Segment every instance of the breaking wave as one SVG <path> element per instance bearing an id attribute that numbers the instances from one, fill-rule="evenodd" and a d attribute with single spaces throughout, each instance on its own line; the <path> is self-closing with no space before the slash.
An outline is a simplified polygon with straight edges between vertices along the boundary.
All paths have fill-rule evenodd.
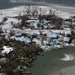
<path id="1" fill-rule="evenodd" d="M 70 54 L 63 54 L 66 56 L 63 58 L 61 58 L 61 60 L 66 61 L 70 61 L 74 60 L 74 57 Z"/>

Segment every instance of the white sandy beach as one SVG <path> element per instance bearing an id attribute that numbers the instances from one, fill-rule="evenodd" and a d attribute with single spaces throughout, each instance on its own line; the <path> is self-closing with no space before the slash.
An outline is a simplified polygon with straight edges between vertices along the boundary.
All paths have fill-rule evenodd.
<path id="1" fill-rule="evenodd" d="M 75 15 L 75 8 L 73 7 L 61 6 L 57 5 L 54 5 L 50 6 L 30 6 L 30 10 L 32 11 L 36 8 L 38 10 L 38 14 L 40 14 L 40 7 L 41 9 L 42 14 L 49 14 L 50 10 L 54 11 L 52 12 L 55 13 L 55 16 L 56 14 L 59 18 L 60 17 L 64 19 L 66 19 L 71 18 L 69 17 Z M 8 16 L 12 17 L 15 16 L 22 15 L 26 14 L 26 9 L 28 9 L 28 6 L 17 6 L 19 7 L 15 7 L 7 9 L 1 9 L 0 12 L 1 14 L 2 12 L 2 16 L 0 13 L 0 20 L 2 17 Z"/>

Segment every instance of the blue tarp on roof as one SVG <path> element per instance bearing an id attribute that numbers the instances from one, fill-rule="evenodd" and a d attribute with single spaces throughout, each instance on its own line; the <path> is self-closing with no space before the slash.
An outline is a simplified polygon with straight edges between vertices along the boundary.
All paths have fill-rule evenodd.
<path id="1" fill-rule="evenodd" d="M 59 36 L 57 34 L 53 32 L 48 32 L 50 33 L 47 33 L 50 38 L 57 38 Z"/>
<path id="2" fill-rule="evenodd" d="M 41 24 L 37 21 L 33 23 L 36 25 Z"/>
<path id="3" fill-rule="evenodd" d="M 56 45 L 59 44 L 59 41 L 56 39 L 51 42 L 52 45 Z"/>
<path id="4" fill-rule="evenodd" d="M 70 24 L 64 24 L 63 26 L 66 28 L 71 28 Z"/>

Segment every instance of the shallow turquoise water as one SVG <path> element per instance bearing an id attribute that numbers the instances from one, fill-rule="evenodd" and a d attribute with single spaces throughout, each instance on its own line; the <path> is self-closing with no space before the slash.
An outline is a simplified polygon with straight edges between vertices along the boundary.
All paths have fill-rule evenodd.
<path id="1" fill-rule="evenodd" d="M 44 56 L 38 56 L 38 59 L 33 63 L 33 67 L 32 67 L 27 70 L 33 73 L 30 75 L 51 75 L 51 74 L 61 70 L 62 69 L 73 66 L 75 66 L 75 59 L 72 61 L 65 62 L 65 61 L 60 60 L 60 58 L 64 57 L 64 53 L 69 54 L 73 54 L 75 57 L 75 47 L 71 47 L 69 48 L 57 50 L 53 50 L 45 53 Z"/>

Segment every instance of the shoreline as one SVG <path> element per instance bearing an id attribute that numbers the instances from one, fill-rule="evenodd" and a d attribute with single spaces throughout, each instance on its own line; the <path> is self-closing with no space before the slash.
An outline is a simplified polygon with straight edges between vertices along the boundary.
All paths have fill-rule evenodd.
<path id="1" fill-rule="evenodd" d="M 19 7 L 9 8 L 9 9 L 3 9 L 3 10 L 0 10 L 0 12 L 1 14 L 0 14 L 0 21 L 1 19 L 8 18 L 8 22 L 5 23 L 2 28 L 4 28 L 3 30 L 8 29 L 9 31 L 7 32 L 9 34 L 9 32 L 11 28 L 11 31 L 15 31 L 15 34 L 14 35 L 15 35 L 15 37 L 17 36 L 15 34 L 18 32 L 21 32 L 24 33 L 25 31 L 29 33 L 30 31 L 31 30 L 31 33 L 33 31 L 35 32 L 35 31 L 38 31 L 38 32 L 37 32 L 38 34 L 41 35 L 39 34 L 39 30 L 36 30 L 35 29 L 33 30 L 33 29 L 31 29 L 27 31 L 26 28 L 22 30 L 22 29 L 20 30 L 20 28 L 19 29 L 16 29 L 16 27 L 12 27 L 11 24 L 9 22 L 11 22 L 12 19 L 11 19 L 11 16 L 12 18 L 17 16 L 23 16 L 23 15 L 26 15 L 26 11 L 27 11 L 27 9 L 30 9 L 30 12 L 29 15 L 31 15 L 31 12 L 36 8 L 38 10 L 38 16 L 41 13 L 42 15 L 49 15 L 51 9 L 52 10 L 52 14 L 54 13 L 55 15 L 57 15 L 57 17 L 59 17 L 59 18 L 67 19 L 70 18 L 72 16 L 72 13 L 69 12 L 65 12 L 65 11 L 61 10 L 62 8 L 61 7 L 59 7 L 60 9 L 55 9 L 58 8 L 58 6 L 57 7 L 55 6 L 55 8 L 54 7 L 49 7 L 49 6 L 30 6 L 29 8 L 28 6 L 18 6 Z M 60 45 L 59 44 L 56 45 L 56 44 L 55 45 L 54 44 L 49 46 L 48 44 L 47 46 L 44 45 L 39 42 L 40 39 L 36 39 L 38 42 L 40 46 L 40 49 L 42 47 L 43 50 L 44 50 L 45 53 L 46 51 L 50 51 L 50 50 L 58 50 L 58 51 L 64 50 L 70 47 L 74 46 L 75 47 L 75 45 L 72 43 L 72 44 L 60 44 Z M 74 58 L 71 54 L 67 54 L 65 53 L 64 55 L 66 56 L 64 58 L 60 58 L 60 56 L 59 56 L 58 60 L 55 58 L 57 60 L 56 63 L 54 63 L 55 60 L 53 62 L 49 63 L 51 67 L 52 66 L 54 68 L 53 66 L 58 65 L 56 64 L 59 59 L 59 58 L 61 59 L 60 62 L 61 62 L 62 59 L 63 61 L 72 61 Z M 26 45 L 26 42 L 28 42 L 26 40 L 28 40 L 29 42 L 31 42 L 31 39 L 27 37 L 26 37 L 26 39 L 24 40 Z M 22 39 L 24 39 L 24 37 L 21 37 L 21 39 L 18 38 L 17 40 L 19 39 L 19 41 L 22 41 L 23 42 L 23 40 Z M 55 53 L 54 53 L 54 57 L 58 55 L 55 55 Z M 65 9 L 65 7 L 63 8 L 64 9 L 66 10 L 67 8 Z M 53 61 L 53 58 L 50 56 Z M 59 54 L 60 52 L 59 53 L 56 53 L 56 54 Z M 40 8 L 41 8 L 41 11 L 40 11 Z M 18 20 L 18 22 L 21 22 Z M 45 32 L 47 32 L 47 30 Z M 40 54 L 39 52 L 38 54 Z M 43 56 L 43 54 L 41 54 Z M 60 65 L 59 67 L 61 67 Z M 69 9 L 68 10 L 70 11 Z M 42 64 L 45 65 L 45 64 Z M 15 21 L 15 19 L 14 20 Z M 5 27 L 7 27 L 5 28 Z M 12 28 L 14 28 L 12 29 Z M 6 38 L 8 38 L 6 37 Z M 15 40 L 15 41 L 17 41 Z M 23 48 L 25 48 L 23 47 Z M 70 49 L 70 50 L 72 50 Z M 44 67 L 46 67 L 44 66 Z M 37 8 L 38 8 L 38 9 Z M 71 9 L 71 8 L 70 8 Z M 17 21 L 17 20 L 16 20 Z M 16 24 L 16 23 L 15 23 Z M 9 29 L 8 28 L 9 28 Z M 49 31 L 49 30 L 48 31 Z M 55 31 L 55 30 L 54 30 Z M 6 32 L 6 31 L 5 32 Z M 43 31 L 44 32 L 44 31 Z M 46 38 L 47 39 L 47 38 Z M 35 46 L 34 46 L 35 47 Z M 29 50 L 29 49 L 28 49 Z M 33 50 L 33 49 L 32 50 Z M 36 49 L 35 49 L 36 50 Z M 62 52 L 61 52 L 62 53 Z M 48 64 L 48 63 L 47 63 Z M 54 64 L 53 63 L 54 63 Z M 61 63 L 60 63 L 61 64 Z"/>
<path id="2" fill-rule="evenodd" d="M 59 53 L 64 53 L 65 50 L 67 50 L 68 53 L 68 49 L 66 48 L 65 50 L 63 49 L 63 51 L 60 50 L 57 51 L 58 54 L 55 54 L 56 51 L 52 51 L 52 52 L 49 51 L 49 52 L 46 52 L 44 53 L 44 56 L 41 56 L 39 57 L 38 61 L 36 61 L 34 62 L 34 66 L 30 69 L 28 68 L 28 70 L 26 70 L 32 72 L 33 75 L 35 75 L 35 74 L 38 75 L 38 74 L 41 75 L 42 74 L 45 75 L 45 74 L 48 74 L 48 75 L 59 75 L 62 74 L 62 75 L 72 75 L 67 73 L 67 71 L 69 72 L 70 71 L 70 72 L 73 72 L 72 74 L 73 75 L 74 72 L 74 69 L 72 67 L 75 67 L 73 66 L 74 64 L 71 64 L 71 62 L 73 62 L 74 63 L 75 60 L 75 58 L 74 61 L 61 61 L 59 57 L 61 57 L 61 55 L 59 55 Z M 36 73 L 36 71 L 37 69 L 34 68 L 38 68 L 37 64 L 43 67 L 42 69 L 44 70 L 41 73 Z M 48 70 L 44 72 L 45 74 L 42 73 L 46 69 Z M 45 60 L 46 62 L 44 63 L 44 59 L 47 59 L 47 60 Z M 49 56 L 54 56 L 52 60 L 52 57 Z M 67 63 L 71 65 L 66 65 Z M 43 63 L 40 62 L 40 60 L 41 60 Z M 49 58 L 50 62 L 48 61 Z M 47 61 L 49 62 L 46 64 Z M 54 53 L 51 55 L 51 53 Z M 59 55 L 59 57 L 57 57 Z M 67 68 L 69 68 L 69 70 Z M 40 72 L 40 70 L 38 70 Z M 69 50 L 70 50 L 70 47 Z M 56 58 L 54 59 L 54 58 Z M 39 60 L 39 59 L 41 59 Z M 61 63 L 61 62 L 63 62 Z M 49 65 L 49 64 L 51 64 Z M 73 48 L 74 49 L 74 48 Z M 50 53 L 50 54 L 49 54 Z M 66 53 L 65 53 L 66 54 Z M 51 62 L 52 61 L 52 62 Z M 57 61 L 58 61 L 58 62 Z M 38 63 L 39 63 L 39 64 Z M 58 63 L 59 63 L 59 64 Z M 48 65 L 47 65 L 48 64 Z M 57 66 L 58 65 L 58 66 Z M 43 68 L 44 68 L 44 69 Z M 72 68 L 72 69 L 71 68 Z M 35 72 L 34 71 L 35 71 Z M 46 73 L 45 72 L 46 72 Z M 67 73 L 67 74 L 66 73 Z"/>

